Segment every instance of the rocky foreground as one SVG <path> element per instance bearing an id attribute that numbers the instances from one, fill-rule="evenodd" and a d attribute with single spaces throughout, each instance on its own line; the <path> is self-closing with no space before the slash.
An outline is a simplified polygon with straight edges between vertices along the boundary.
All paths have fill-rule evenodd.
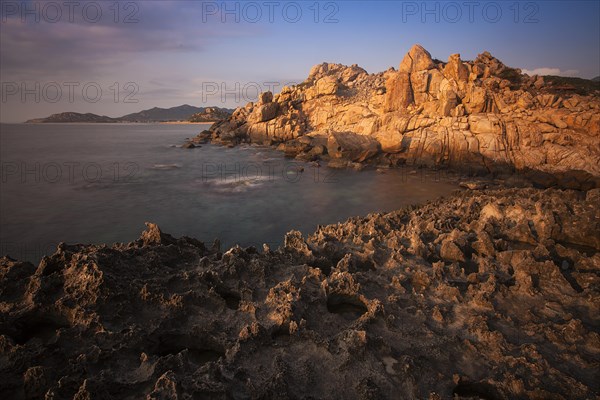
<path id="1" fill-rule="evenodd" d="M 386 214 L 375 214 L 320 228 L 306 239 L 298 232 L 287 233 L 284 246 L 276 250 L 234 247 L 222 254 L 216 241 L 211 247 L 191 238 L 174 239 L 152 223 L 136 242 L 112 246 L 60 245 L 54 255 L 44 258 L 38 266 L 4 257 L 0 261 L 0 398 L 93 399 L 125 398 L 172 399 L 326 399 L 446 399 L 451 397 L 493 399 L 587 399 L 600 397 L 600 225 L 600 189 L 585 192 L 526 189 L 460 192 L 447 199 Z"/>
<path id="2" fill-rule="evenodd" d="M 276 145 L 289 156 L 305 160 L 323 160 L 333 167 L 358 167 L 365 164 L 392 166 L 403 164 L 433 167 L 447 166 L 482 173 L 535 171 L 555 175 L 567 171 L 576 172 L 580 181 L 600 176 L 600 82 L 575 78 L 528 76 L 519 69 L 509 67 L 486 51 L 473 60 L 464 62 L 458 54 L 451 55 L 446 63 L 435 59 L 422 47 L 416 44 L 408 52 L 397 69 L 392 68 L 384 72 L 372 74 L 357 66 L 326 63 L 314 66 L 307 79 L 299 85 L 283 88 L 279 94 L 263 93 L 257 102 L 238 108 L 231 117 L 214 125 L 194 140 L 231 145 L 244 142 Z"/>

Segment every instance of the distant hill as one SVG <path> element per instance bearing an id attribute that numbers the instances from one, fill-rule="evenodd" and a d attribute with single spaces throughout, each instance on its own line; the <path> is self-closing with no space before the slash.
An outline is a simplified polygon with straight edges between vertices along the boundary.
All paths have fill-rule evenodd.
<path id="1" fill-rule="evenodd" d="M 95 114 L 89 113 L 81 114 L 83 113 L 67 112 L 62 113 L 54 114 L 50 116 L 45 118 L 32 119 L 25 122 L 28 123 L 95 123 L 114 123 L 119 122 L 119 120 L 105 116 L 100 116 Z"/>
<path id="2" fill-rule="evenodd" d="M 600 82 L 600 76 L 598 76 L 592 79 L 591 80 L 593 81 Z"/>
<path id="3" fill-rule="evenodd" d="M 107 123 L 130 122 L 148 123 L 149 122 L 168 122 L 179 121 L 202 122 L 211 122 L 226 118 L 230 116 L 233 110 L 225 108 L 213 107 L 193 107 L 195 106 L 185 105 L 169 108 L 160 108 L 156 107 L 135 113 L 128 114 L 118 118 L 114 118 L 88 113 L 84 113 L 66 112 L 52 115 L 48 117 L 28 120 L 26 123 Z"/>
<path id="4" fill-rule="evenodd" d="M 185 105 L 164 109 L 156 107 L 148 110 L 144 110 L 136 113 L 129 114 L 119 118 L 121 120 L 127 122 L 156 122 L 179 121 L 187 121 L 193 114 L 203 112 L 205 108 L 196 107 L 185 104 Z"/>
<path id="5" fill-rule="evenodd" d="M 600 81 L 598 81 L 574 77 L 555 76 L 547 75 L 548 76 L 543 76 L 546 87 L 545 87 L 548 92 L 561 95 L 565 93 L 572 93 L 582 95 L 589 95 L 600 89 Z"/>

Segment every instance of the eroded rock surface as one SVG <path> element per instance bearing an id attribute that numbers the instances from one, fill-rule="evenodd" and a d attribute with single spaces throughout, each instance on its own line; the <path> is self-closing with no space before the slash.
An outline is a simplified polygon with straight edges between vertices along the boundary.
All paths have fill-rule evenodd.
<path id="1" fill-rule="evenodd" d="M 597 82 L 568 78 L 529 76 L 507 66 L 487 52 L 481 54 L 473 61 L 463 61 L 458 53 L 451 55 L 446 63 L 436 60 L 423 48 L 416 44 L 402 60 L 398 70 L 392 69 L 381 73 L 369 74 L 360 67 L 326 63 L 313 67 L 307 79 L 299 85 L 283 88 L 278 95 L 264 94 L 259 101 L 237 109 L 229 119 L 215 124 L 202 136 L 211 138 L 213 142 L 231 145 L 244 141 L 265 144 L 285 144 L 286 154 L 304 159 L 315 157 L 308 154 L 311 149 L 339 133 L 372 139 L 378 143 L 377 152 L 370 151 L 362 162 L 384 165 L 408 164 L 430 166 L 447 166 L 481 172 L 532 170 L 549 172 L 580 171 L 596 177 L 600 176 L 600 87 Z M 328 161 L 329 156 L 325 151 L 317 157 Z M 296 144 L 302 138 L 306 139 L 302 147 Z"/>
<path id="2" fill-rule="evenodd" d="M 0 397 L 19 399 L 85 399 L 320 398 L 377 399 L 472 398 L 499 399 L 587 399 L 597 397 L 600 389 L 597 377 L 600 353 L 600 231 L 599 190 L 582 192 L 512 188 L 508 190 L 460 192 L 447 199 L 386 214 L 375 214 L 320 228 L 306 239 L 298 232 L 289 232 L 279 250 L 235 247 L 221 254 L 217 241 L 212 247 L 190 238 L 175 239 L 151 223 L 138 241 L 111 246 L 62 245 L 37 266 L 5 257 L 0 259 Z"/>

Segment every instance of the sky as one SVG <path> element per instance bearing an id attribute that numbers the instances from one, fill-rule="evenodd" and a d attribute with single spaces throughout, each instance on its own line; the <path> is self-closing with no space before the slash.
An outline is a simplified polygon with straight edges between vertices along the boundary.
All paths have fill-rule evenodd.
<path id="1" fill-rule="evenodd" d="M 116 117 L 154 107 L 171 107 L 181 105 L 233 107 L 255 100 L 259 91 L 279 91 L 282 86 L 300 83 L 307 77 L 312 66 L 324 62 L 358 64 L 372 74 L 397 66 L 413 44 L 422 44 L 435 58 L 446 61 L 450 54 L 459 53 L 466 61 L 487 50 L 506 64 L 530 74 L 547 74 L 592 78 L 600 75 L 600 1 L 328 1 L 68 1 L 0 1 L 0 77 L 1 85 L 0 122 L 11 123 L 67 111 L 92 113 Z"/>

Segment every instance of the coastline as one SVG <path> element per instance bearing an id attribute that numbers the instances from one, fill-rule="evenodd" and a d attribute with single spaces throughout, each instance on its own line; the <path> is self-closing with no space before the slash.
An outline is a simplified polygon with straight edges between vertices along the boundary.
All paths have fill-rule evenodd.
<path id="1" fill-rule="evenodd" d="M 600 400 L 600 1 L 495 2 L 361 1 L 266 2 L 156 1 L 2 1 L 0 140 L 0 400 Z"/>
<path id="2" fill-rule="evenodd" d="M 462 61 L 459 54 L 450 55 L 447 63 L 434 59 L 424 48 L 415 44 L 398 68 L 371 75 L 360 67 L 326 63 L 315 66 L 302 84 L 260 94 L 258 101 L 236 109 L 232 115 L 211 125 L 181 146 L 186 153 L 208 142 L 229 147 L 242 144 L 275 146 L 287 156 L 317 167 L 362 169 L 429 168 L 477 177 L 457 184 L 467 190 L 388 213 L 374 213 L 321 227 L 306 237 L 294 230 L 287 232 L 281 246 L 222 248 L 218 238 L 210 245 L 189 237 L 174 238 L 151 222 L 137 241 L 110 245 L 59 244 L 55 253 L 42 259 L 38 265 L 0 257 L 0 368 L 5 382 L 0 387 L 0 396 L 66 398 L 119 397 L 138 398 L 321 398 L 328 392 L 343 398 L 489 398 L 592 398 L 600 389 L 591 371 L 597 367 L 600 269 L 600 215 L 599 90 L 589 82 L 577 93 L 543 77 L 525 75 L 485 52 L 472 61 Z M 151 124 L 193 124 L 185 120 Z M 193 152 L 182 157 L 201 161 Z"/>
<path id="3" fill-rule="evenodd" d="M 224 141 L 219 137 L 214 135 L 214 129 L 228 121 L 217 121 L 207 130 L 200 132 L 197 136 L 187 139 L 183 145 L 190 149 L 200 148 L 202 144 L 210 143 L 214 145 L 230 148 L 240 145 L 266 146 L 281 152 L 288 158 L 297 160 L 313 167 L 327 167 L 333 169 L 347 169 L 359 171 L 371 168 L 383 173 L 387 170 L 401 169 L 441 171 L 453 175 L 462 177 L 463 182 L 459 182 L 465 189 L 483 189 L 489 186 L 497 186 L 497 181 L 506 182 L 505 187 L 532 187 L 544 189 L 551 188 L 586 191 L 600 187 L 600 177 L 583 170 L 569 170 L 549 171 L 530 168 L 517 169 L 514 165 L 496 164 L 487 164 L 485 169 L 477 165 L 456 166 L 444 165 L 435 165 L 415 163 L 410 164 L 404 163 L 390 165 L 389 160 L 385 155 L 361 161 L 355 161 L 347 157 L 332 157 L 323 142 L 327 143 L 327 139 L 309 134 L 296 140 L 281 142 L 264 143 L 241 139 L 235 142 L 229 141 Z M 359 147 L 356 151 L 360 152 L 366 150 Z"/>
<path id="4" fill-rule="evenodd" d="M 59 245 L 56 253 L 43 259 L 38 266 L 1 257 L 3 311 L 0 326 L 2 356 L 3 393 L 49 393 L 71 398 L 76 393 L 108 397 L 127 392 L 132 399 L 146 395 L 265 396 L 276 394 L 278 398 L 317 396 L 334 391 L 344 398 L 376 393 L 376 398 L 427 397 L 433 392 L 447 399 L 457 394 L 498 398 L 535 397 L 554 395 L 563 398 L 590 398 L 599 388 L 588 371 L 594 368 L 594 353 L 580 350 L 596 333 L 600 254 L 600 240 L 593 232 L 600 216 L 598 188 L 585 193 L 550 189 L 505 189 L 482 191 L 460 191 L 446 198 L 384 214 L 371 214 L 320 228 L 306 238 L 294 230 L 288 233 L 280 249 L 233 248 L 223 251 L 217 241 L 211 245 L 186 237 L 175 239 L 150 222 L 139 239 L 126 245 Z M 558 352 L 573 355 L 567 361 L 553 356 Z M 39 356 L 47 361 L 44 366 L 33 366 Z M 71 372 L 69 365 L 95 374 Z M 515 359 L 519 365 L 519 377 L 513 375 Z M 30 365 L 26 372 L 16 365 Z"/>

